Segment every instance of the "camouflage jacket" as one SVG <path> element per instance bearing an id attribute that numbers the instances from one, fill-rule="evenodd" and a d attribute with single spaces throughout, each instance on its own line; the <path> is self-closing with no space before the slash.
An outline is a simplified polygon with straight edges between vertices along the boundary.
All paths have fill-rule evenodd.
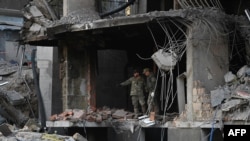
<path id="1" fill-rule="evenodd" d="M 153 73 L 149 73 L 151 74 L 146 78 L 146 87 L 145 88 L 146 92 L 149 92 L 150 93 L 154 91 L 155 89 L 156 82 L 156 78 Z"/>
<path id="2" fill-rule="evenodd" d="M 144 81 L 143 77 L 140 76 L 136 78 L 134 77 L 132 77 L 125 81 L 119 84 L 123 86 L 130 85 L 131 83 L 131 87 L 130 94 L 131 96 L 136 95 L 142 95 L 144 94 L 145 80 Z"/>

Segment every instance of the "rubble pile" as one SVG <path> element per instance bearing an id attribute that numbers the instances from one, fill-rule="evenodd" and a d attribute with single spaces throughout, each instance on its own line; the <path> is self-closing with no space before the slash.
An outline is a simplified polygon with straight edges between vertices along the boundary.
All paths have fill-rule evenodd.
<path id="1" fill-rule="evenodd" d="M 99 123 L 105 120 L 119 119 L 120 120 L 129 119 L 133 119 L 134 115 L 135 114 L 130 112 L 123 110 L 125 109 L 111 109 L 107 107 L 103 107 L 103 108 L 98 109 L 95 111 L 88 111 L 80 109 L 68 109 L 63 112 L 59 114 L 55 114 L 51 116 L 49 120 L 51 121 L 55 121 L 66 120 L 74 122 L 81 121 L 85 120 L 91 122 L 95 122 Z"/>
<path id="2" fill-rule="evenodd" d="M 24 21 L 24 25 L 21 31 L 21 36 L 23 40 L 35 38 L 40 39 L 46 38 L 47 34 L 46 31 L 47 29 L 46 28 L 50 26 L 54 20 L 57 20 L 57 17 L 56 17 L 54 12 L 53 11 L 50 7 L 46 0 L 34 0 L 25 6 L 25 7 L 22 11 L 25 18 Z"/>
<path id="3" fill-rule="evenodd" d="M 238 71 L 236 75 L 231 72 L 226 73 L 224 77 L 225 81 L 225 85 L 224 86 L 220 86 L 216 89 L 211 91 L 211 103 L 212 107 L 217 108 L 221 113 L 220 118 L 225 121 L 244 121 L 249 120 L 250 116 L 250 107 L 249 109 L 250 101 L 250 68 L 247 64 L 240 69 Z"/>
<path id="4" fill-rule="evenodd" d="M 81 24 L 87 22 L 92 22 L 92 21 L 100 19 L 99 13 L 94 10 L 90 8 L 81 8 L 83 9 L 76 10 L 70 13 L 63 17 L 59 20 L 54 21 L 52 25 L 50 26 L 56 26 L 66 24 Z"/>
<path id="5" fill-rule="evenodd" d="M 22 128 L 28 120 L 30 118 L 37 118 L 38 116 L 37 98 L 35 93 L 34 92 L 34 88 L 32 71 L 31 68 L 27 67 L 23 67 L 21 72 L 17 64 L 12 64 L 8 62 L 4 61 L 0 61 L 0 69 L 2 73 L 0 75 L 1 80 L 0 81 L 0 120 L 0 124 L 5 123 L 9 123 L 9 124 L 17 126 L 18 128 Z"/>
<path id="6" fill-rule="evenodd" d="M 47 28 L 60 25 L 67 24 L 78 24 L 100 19 L 99 13 L 94 9 L 89 8 L 85 8 L 79 9 L 67 14 L 67 16 L 63 16 L 60 18 L 57 17 L 55 12 L 55 7 L 53 7 L 53 2 L 52 5 L 50 1 L 50 3 L 45 0 L 34 0 L 25 6 L 25 7 L 22 11 L 25 18 L 24 23 L 24 25 L 21 31 L 21 36 L 23 40 L 27 40 L 47 39 Z M 61 13 L 63 12 L 58 12 Z"/>
<path id="7" fill-rule="evenodd" d="M 80 134 L 79 133 L 75 133 L 73 136 L 61 135 L 60 135 L 56 133 L 49 133 L 45 132 L 41 133 L 37 132 L 33 132 L 29 130 L 23 129 L 14 129 L 16 128 L 12 126 L 7 124 L 2 124 L 0 127 L 0 140 L 13 141 L 87 141 L 87 139 Z"/>

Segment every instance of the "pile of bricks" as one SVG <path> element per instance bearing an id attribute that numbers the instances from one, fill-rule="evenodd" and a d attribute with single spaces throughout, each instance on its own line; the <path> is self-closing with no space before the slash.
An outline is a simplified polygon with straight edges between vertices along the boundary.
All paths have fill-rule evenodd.
<path id="1" fill-rule="evenodd" d="M 56 121 L 63 120 L 76 121 L 85 120 L 91 122 L 102 122 L 103 120 L 112 119 L 129 119 L 133 117 L 133 113 L 126 111 L 122 109 L 114 109 L 104 108 L 102 109 L 98 109 L 95 111 L 90 111 L 88 112 L 84 110 L 80 109 L 68 109 L 63 112 L 59 114 L 55 114 L 50 117 L 50 121 Z"/>
<path id="2" fill-rule="evenodd" d="M 211 101 L 210 94 L 207 94 L 205 90 L 205 88 L 201 87 L 195 87 L 197 88 L 193 88 L 193 94 L 192 92 L 193 102 L 193 114 L 194 120 L 199 121 L 211 120 L 213 116 L 213 109 L 211 105 Z"/>

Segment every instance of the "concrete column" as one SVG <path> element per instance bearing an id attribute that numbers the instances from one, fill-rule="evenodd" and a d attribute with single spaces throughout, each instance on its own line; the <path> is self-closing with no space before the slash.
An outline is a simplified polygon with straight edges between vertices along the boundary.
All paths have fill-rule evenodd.
<path id="1" fill-rule="evenodd" d="M 194 82 L 193 76 L 194 78 L 193 73 L 193 66 L 194 68 L 193 61 L 193 57 L 192 59 L 193 53 L 193 49 L 191 46 L 189 49 L 188 45 L 191 44 L 189 40 L 187 40 L 187 47 L 186 54 L 187 58 L 186 62 L 187 62 L 186 68 L 187 76 L 186 75 L 187 79 L 187 120 L 189 121 L 193 121 L 193 108 L 192 110 L 193 97 L 192 92 L 193 94 L 193 80 Z"/>
<path id="2" fill-rule="evenodd" d="M 95 1 L 93 0 L 63 0 L 63 16 L 65 16 L 69 14 L 69 13 L 79 9 L 86 8 L 95 10 Z"/>
<path id="3" fill-rule="evenodd" d="M 201 128 L 168 128 L 168 139 L 166 140 L 171 141 L 184 141 L 182 140 L 189 141 L 200 141 L 202 140 L 201 135 Z"/>
<path id="4" fill-rule="evenodd" d="M 186 73 L 184 73 L 180 75 L 176 78 L 177 80 L 176 79 L 177 83 L 177 93 L 178 105 L 178 109 L 180 115 L 185 109 L 185 95 L 186 97 L 185 90 L 185 84 L 186 86 L 185 81 L 186 77 Z"/>
<path id="5" fill-rule="evenodd" d="M 147 11 L 147 1 L 145 0 L 139 0 L 138 6 L 139 10 L 138 12 L 140 12 L 138 14 L 142 13 L 146 13 Z"/>
<path id="6" fill-rule="evenodd" d="M 52 75 L 53 57 L 53 47 L 37 47 L 37 65 L 39 69 L 39 81 L 41 93 L 44 104 L 45 111 L 46 115 L 46 119 L 48 119 L 52 112 Z"/>
<path id="7" fill-rule="evenodd" d="M 143 141 L 147 140 L 145 138 L 145 132 L 143 128 L 141 128 L 135 131 L 128 130 L 120 129 L 108 128 L 108 140 L 111 141 L 129 141 L 127 140 L 132 141 Z M 132 127 L 131 129 L 133 129 Z"/>

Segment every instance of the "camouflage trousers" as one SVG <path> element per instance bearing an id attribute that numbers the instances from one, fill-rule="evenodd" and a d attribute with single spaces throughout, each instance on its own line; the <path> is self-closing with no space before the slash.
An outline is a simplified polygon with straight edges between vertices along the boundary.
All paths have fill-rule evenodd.
<path id="1" fill-rule="evenodd" d="M 133 95 L 131 96 L 132 102 L 132 104 L 134 108 L 134 112 L 137 113 L 139 112 L 139 103 L 141 107 L 143 112 L 145 112 L 145 105 L 146 107 L 145 102 L 145 96 L 143 95 Z"/>

